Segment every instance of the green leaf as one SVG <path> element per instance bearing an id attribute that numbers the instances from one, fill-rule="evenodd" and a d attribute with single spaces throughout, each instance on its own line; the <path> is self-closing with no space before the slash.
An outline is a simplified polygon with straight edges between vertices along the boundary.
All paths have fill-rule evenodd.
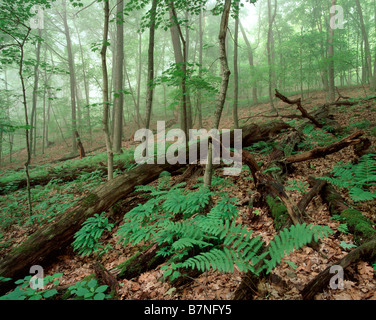
<path id="1" fill-rule="evenodd" d="M 97 293 L 94 297 L 93 299 L 96 300 L 104 300 L 105 296 L 105 294 L 101 292 L 99 293 Z"/>
<path id="2" fill-rule="evenodd" d="M 97 288 L 96 288 L 95 292 L 97 293 L 101 293 L 107 290 L 108 286 L 106 285 L 102 285 L 100 286 Z"/>

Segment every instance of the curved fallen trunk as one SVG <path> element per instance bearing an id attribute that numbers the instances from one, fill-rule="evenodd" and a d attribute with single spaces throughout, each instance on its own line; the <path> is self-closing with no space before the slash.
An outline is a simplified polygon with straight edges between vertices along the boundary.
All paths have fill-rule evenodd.
<path id="1" fill-rule="evenodd" d="M 28 274 L 30 267 L 34 265 L 40 265 L 44 267 L 55 257 L 64 250 L 71 244 L 74 234 L 80 229 L 83 222 L 96 213 L 100 213 L 105 211 L 112 207 L 118 201 L 134 191 L 134 187 L 152 182 L 164 171 L 172 171 L 178 169 L 181 165 L 174 165 L 166 164 L 153 166 L 153 170 L 150 169 L 150 165 L 144 164 L 100 186 L 88 195 L 75 207 L 70 209 L 59 217 L 53 222 L 37 231 L 21 244 L 10 252 L 4 259 L 0 261 L 0 275 L 4 277 L 8 277 L 16 280 L 23 277 Z M 0 294 L 6 293 L 14 285 L 8 282 L 0 282 Z"/>
<path id="2" fill-rule="evenodd" d="M 313 280 L 307 284 L 301 293 L 304 300 L 309 300 L 313 299 L 316 294 L 320 292 L 324 289 L 328 287 L 331 279 L 334 275 L 331 271 L 332 266 L 339 266 L 344 269 L 357 262 L 361 260 L 372 261 L 376 258 L 376 238 L 374 240 L 367 242 L 353 250 L 349 253 L 342 259 L 332 265 L 328 267 L 317 276 Z"/>

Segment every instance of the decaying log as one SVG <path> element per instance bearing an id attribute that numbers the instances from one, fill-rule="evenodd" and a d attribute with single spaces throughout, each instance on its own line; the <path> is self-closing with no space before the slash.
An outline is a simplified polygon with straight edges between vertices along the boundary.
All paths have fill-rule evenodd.
<path id="1" fill-rule="evenodd" d="M 132 192 L 137 185 L 145 185 L 157 179 L 163 171 L 172 171 L 177 169 L 181 166 L 168 164 L 160 165 L 154 165 L 152 171 L 150 165 L 144 164 L 131 171 L 117 177 L 111 181 L 105 183 L 97 188 L 89 194 L 75 207 L 62 214 L 54 221 L 38 230 L 0 261 L 0 276 L 7 277 L 17 280 L 27 275 L 31 266 L 36 265 L 46 266 L 55 257 L 66 249 L 71 243 L 74 235 L 80 228 L 83 222 L 96 213 L 100 213 L 107 210 L 120 200 Z M 11 281 L 7 282 L 0 282 L 0 294 L 4 294 L 12 285 Z"/>
<path id="2" fill-rule="evenodd" d="M 338 215 L 343 218 L 347 225 L 349 230 L 354 236 L 354 240 L 357 245 L 359 245 L 376 237 L 376 231 L 373 227 L 374 224 L 359 211 L 351 208 L 345 201 L 332 185 L 327 184 L 321 189 L 320 195 L 324 202 L 328 205 L 330 213 L 333 215 Z M 308 181 L 310 185 L 317 183 L 317 179 L 310 177 Z"/>
<path id="3" fill-rule="evenodd" d="M 84 165 L 76 168 L 66 168 L 63 170 L 56 171 L 56 172 L 51 169 L 47 175 L 36 176 L 30 178 L 30 186 L 34 186 L 39 185 L 43 186 L 56 179 L 61 183 L 74 181 L 83 174 L 90 172 L 98 171 L 106 175 L 107 173 L 107 167 L 104 165 L 96 166 L 92 166 Z M 9 183 L 0 182 L 0 195 L 6 194 L 6 193 L 25 188 L 27 184 L 26 179 L 22 178 L 22 179 L 13 180 L 13 181 Z M 119 161 L 114 164 L 114 168 L 122 171 L 126 169 L 131 162 L 127 162 Z"/>
<path id="4" fill-rule="evenodd" d="M 328 146 L 324 147 L 319 147 L 309 151 L 298 154 L 295 154 L 288 157 L 285 160 L 286 163 L 295 163 L 318 158 L 337 152 L 346 147 L 358 144 L 362 141 L 359 138 L 365 133 L 360 129 L 349 136 L 344 138 L 343 139 Z"/>
<path id="5" fill-rule="evenodd" d="M 332 265 L 328 267 L 307 284 L 304 288 L 301 293 L 304 300 L 309 300 L 313 299 L 316 294 L 329 287 L 330 283 L 330 279 L 335 275 L 330 271 L 333 266 L 339 266 L 345 269 L 349 266 L 361 260 L 370 261 L 374 261 L 376 257 L 376 239 L 374 239 L 368 242 L 367 242 L 356 248 L 349 253 L 342 259 L 338 261 Z"/>
<path id="6" fill-rule="evenodd" d="M 109 181 L 98 187 L 81 200 L 79 204 L 58 217 L 54 221 L 38 230 L 0 261 L 0 276 L 7 277 L 17 280 L 28 274 L 29 270 L 32 265 L 39 265 L 46 267 L 51 261 L 55 257 L 64 251 L 71 243 L 74 235 L 81 227 L 82 223 L 95 214 L 107 211 L 120 200 L 124 198 L 132 192 L 137 185 L 145 185 L 157 179 L 163 171 L 174 171 L 186 165 L 174 165 L 168 164 L 152 165 L 144 164 Z M 261 140 L 267 140 L 282 130 L 290 127 L 283 122 L 278 121 L 262 125 L 251 125 L 243 127 L 243 147 Z M 0 282 L 0 294 L 4 294 L 15 285 L 10 281 L 8 282 Z M 199 146 L 191 145 L 190 148 L 200 149 Z"/>
<path id="7" fill-rule="evenodd" d="M 145 247 L 143 251 L 138 252 L 124 262 L 115 267 L 111 271 L 111 273 L 115 274 L 118 279 L 131 279 L 137 277 L 142 273 L 153 269 L 165 261 L 165 258 L 157 255 L 157 252 L 163 248 L 163 246 L 158 246 L 157 244 L 153 244 Z"/>
<path id="8" fill-rule="evenodd" d="M 306 208 L 312 199 L 320 193 L 323 188 L 326 184 L 326 181 L 320 179 L 315 182 L 312 188 L 299 202 L 297 206 L 300 212 L 301 212 L 303 215 Z"/>

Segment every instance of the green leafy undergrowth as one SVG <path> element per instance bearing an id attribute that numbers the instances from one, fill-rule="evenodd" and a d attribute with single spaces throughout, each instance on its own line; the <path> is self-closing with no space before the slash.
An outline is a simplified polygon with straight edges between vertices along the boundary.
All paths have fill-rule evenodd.
<path id="1" fill-rule="evenodd" d="M 298 145 L 299 148 L 305 150 L 310 150 L 317 147 L 324 147 L 329 145 L 340 140 L 341 137 L 327 132 L 331 129 L 324 126 L 322 129 L 318 129 L 313 125 L 309 124 L 303 128 L 302 133 L 305 137 L 304 141 L 300 142 Z"/>
<path id="2" fill-rule="evenodd" d="M 98 255 L 99 257 L 113 248 L 109 245 L 104 246 L 100 241 L 102 235 L 104 231 L 110 232 L 114 225 L 108 222 L 108 218 L 104 216 L 104 213 L 101 214 L 96 214 L 92 217 L 88 218 L 83 224 L 81 229 L 74 235 L 74 242 L 72 243 L 74 250 L 78 252 L 81 256 L 88 256 L 93 253 Z"/>
<path id="3" fill-rule="evenodd" d="M 203 187 L 195 191 L 186 190 L 181 183 L 166 190 L 159 187 L 145 186 L 139 186 L 136 190 L 145 192 L 149 200 L 145 204 L 141 204 L 124 215 L 124 222 L 117 231 L 116 236 L 123 245 L 135 245 L 146 242 L 158 244 L 161 248 L 157 254 L 166 258 L 168 262 L 162 267 L 164 271 L 164 279 L 173 280 L 183 275 L 190 269 L 195 268 L 201 271 L 205 271 L 213 269 L 222 272 L 233 272 L 235 264 L 242 272 L 251 271 L 257 273 L 265 268 L 269 271 L 287 254 L 294 249 L 300 248 L 311 241 L 327 235 L 332 231 L 327 227 L 302 225 L 286 229 L 275 239 L 268 252 L 260 253 L 260 249 L 264 244 L 260 237 L 252 237 L 252 231 L 247 226 L 235 222 L 239 214 L 237 204 L 239 200 L 224 192 L 215 192 Z M 255 271 L 254 267 L 260 260 L 264 260 L 263 267 Z M 216 202 L 211 206 L 207 207 L 212 197 L 217 197 Z M 269 253 L 270 259 L 265 258 Z"/>
<path id="4" fill-rule="evenodd" d="M 374 153 L 362 156 L 357 164 L 341 164 L 334 167 L 332 171 L 333 177 L 320 177 L 323 179 L 339 188 L 343 188 L 347 189 L 352 200 L 357 201 L 366 201 L 376 199 L 376 194 L 372 188 L 372 187 L 376 185 L 376 162 Z"/>
<path id="5" fill-rule="evenodd" d="M 82 282 L 78 281 L 73 285 L 68 288 L 68 290 L 73 297 L 74 300 L 107 300 L 113 297 L 109 294 L 104 293 L 108 290 L 108 285 L 100 285 L 96 279 L 92 279 L 88 281 L 83 280 Z"/>
<path id="6" fill-rule="evenodd" d="M 58 295 L 57 287 L 59 283 L 58 277 L 59 279 L 63 274 L 61 273 L 55 273 L 57 274 L 47 276 L 42 279 L 38 279 L 32 286 L 33 281 L 32 276 L 27 276 L 23 279 L 15 281 L 17 287 L 13 290 L 5 295 L 1 296 L 0 300 L 43 300 L 52 299 L 57 293 Z M 0 281 L 11 281 L 11 278 L 6 278 L 0 277 Z M 52 288 L 48 289 L 44 289 L 44 287 L 49 284 L 53 284 Z M 43 281 L 43 284 L 38 284 L 37 281 Z"/>

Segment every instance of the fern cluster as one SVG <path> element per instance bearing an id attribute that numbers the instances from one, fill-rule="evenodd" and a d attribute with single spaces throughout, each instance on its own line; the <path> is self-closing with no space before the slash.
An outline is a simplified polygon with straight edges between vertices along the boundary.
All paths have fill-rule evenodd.
<path id="1" fill-rule="evenodd" d="M 328 133 L 327 131 L 330 131 L 328 127 L 325 127 L 321 129 L 317 129 L 314 125 L 308 124 L 310 125 L 306 125 L 303 129 L 302 132 L 303 136 L 304 134 L 305 140 L 299 143 L 298 147 L 305 150 L 310 150 L 316 147 L 324 147 L 329 145 L 332 143 L 336 142 L 341 137 L 337 136 L 337 137 L 333 135 Z"/>
<path id="2" fill-rule="evenodd" d="M 203 186 L 195 191 L 189 191 L 183 188 L 183 184 L 172 186 L 168 189 L 162 189 L 169 184 L 165 181 L 156 187 L 146 186 L 137 187 L 137 191 L 144 191 L 149 199 L 145 204 L 141 204 L 124 215 L 124 222 L 120 227 L 116 235 L 123 245 L 131 244 L 135 245 L 146 241 L 159 244 L 160 249 L 157 254 L 167 258 L 167 262 L 161 269 L 165 271 L 163 277 L 173 280 L 180 276 L 187 269 L 197 269 L 201 271 L 206 271 L 212 269 L 222 272 L 233 272 L 235 267 L 244 272 L 249 271 L 257 273 L 265 268 L 268 270 L 280 262 L 283 257 L 295 248 L 300 248 L 311 240 L 328 233 L 330 229 L 326 227 L 310 226 L 303 225 L 286 229 L 276 238 L 268 251 L 261 253 L 261 247 L 265 245 L 260 236 L 253 237 L 251 229 L 235 222 L 238 215 L 237 198 L 230 198 L 226 193 L 221 193 L 213 206 L 208 209 L 211 197 L 218 195 Z M 255 266 L 260 260 L 264 260 L 261 267 L 256 270 Z M 267 255 L 272 260 L 266 260 Z"/>
<path id="3" fill-rule="evenodd" d="M 113 228 L 113 224 L 108 223 L 108 218 L 103 215 L 103 213 L 100 215 L 96 214 L 92 217 L 88 218 L 83 224 L 82 228 L 75 234 L 74 239 L 73 246 L 75 251 L 78 250 L 78 253 L 83 256 L 87 255 L 88 256 L 93 253 L 97 253 L 99 256 L 108 251 L 111 248 L 108 246 L 104 246 L 100 243 L 100 239 L 102 235 L 105 230 L 109 231 Z"/>
<path id="4" fill-rule="evenodd" d="M 335 166 L 332 171 L 333 177 L 321 177 L 321 178 L 338 187 L 347 189 L 351 198 L 355 201 L 366 201 L 376 199 L 376 193 L 372 192 L 371 187 L 376 184 L 376 164 L 375 155 L 369 154 L 362 157 L 357 164 L 348 163 L 348 164 Z"/>

